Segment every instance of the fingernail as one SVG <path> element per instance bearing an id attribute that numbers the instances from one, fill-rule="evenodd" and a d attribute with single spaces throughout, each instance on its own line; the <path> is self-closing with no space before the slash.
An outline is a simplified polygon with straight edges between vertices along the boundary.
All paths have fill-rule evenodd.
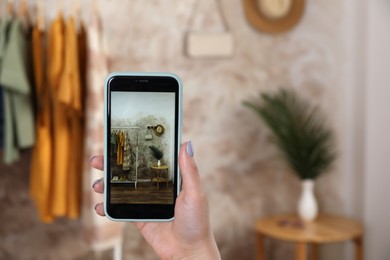
<path id="1" fill-rule="evenodd" d="M 90 163 L 95 157 L 98 157 L 95 155 L 93 156 L 91 156 L 89 160 Z"/>
<path id="2" fill-rule="evenodd" d="M 96 180 L 95 180 L 92 186 L 93 189 L 94 187 L 97 183 L 101 182 L 102 179 L 98 179 Z"/>
<path id="3" fill-rule="evenodd" d="M 99 204 L 100 203 L 96 204 L 94 208 L 96 212 L 97 207 Z"/>
<path id="4" fill-rule="evenodd" d="M 189 141 L 186 146 L 187 154 L 192 157 L 193 157 L 194 153 L 193 146 L 192 148 L 192 143 L 193 142 Z"/>

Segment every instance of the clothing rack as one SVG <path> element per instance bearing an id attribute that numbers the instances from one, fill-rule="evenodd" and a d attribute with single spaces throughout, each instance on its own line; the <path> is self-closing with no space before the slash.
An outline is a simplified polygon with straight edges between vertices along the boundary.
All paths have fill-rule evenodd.
<path id="1" fill-rule="evenodd" d="M 113 129 L 124 130 L 130 129 L 131 130 L 136 130 L 136 152 L 135 169 L 135 182 L 134 180 L 135 189 L 137 189 L 138 175 L 138 170 L 139 164 L 138 160 L 139 146 L 138 148 L 139 142 L 139 133 L 140 127 L 111 127 L 111 132 Z M 132 181 L 129 181 L 125 183 L 132 183 Z M 113 176 L 110 176 L 110 182 L 112 177 Z"/>

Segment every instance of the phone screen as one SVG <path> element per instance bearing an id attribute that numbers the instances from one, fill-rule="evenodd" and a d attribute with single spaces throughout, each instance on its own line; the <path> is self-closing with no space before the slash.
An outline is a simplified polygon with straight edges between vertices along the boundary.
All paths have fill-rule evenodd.
<path id="1" fill-rule="evenodd" d="M 168 76 L 155 76 L 151 75 L 135 76 L 114 76 L 108 82 L 107 108 L 106 155 L 107 172 L 106 177 L 107 186 L 106 197 L 108 204 L 106 208 L 110 216 L 116 219 L 154 219 L 158 220 L 171 219 L 174 214 L 174 207 L 178 189 L 178 153 L 179 141 L 180 83 L 175 78 Z"/>

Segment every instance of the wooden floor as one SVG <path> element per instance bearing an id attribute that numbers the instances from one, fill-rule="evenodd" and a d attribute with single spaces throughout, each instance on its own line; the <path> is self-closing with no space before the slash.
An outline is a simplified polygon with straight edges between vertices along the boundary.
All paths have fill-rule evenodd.
<path id="1" fill-rule="evenodd" d="M 123 184 L 112 184 L 111 189 L 111 203 L 118 203 L 141 204 L 173 204 L 173 188 L 172 183 L 168 183 L 168 188 L 165 182 L 159 184 L 159 189 L 157 189 L 157 183 L 153 182 L 139 182 L 136 190 L 133 183 Z"/>

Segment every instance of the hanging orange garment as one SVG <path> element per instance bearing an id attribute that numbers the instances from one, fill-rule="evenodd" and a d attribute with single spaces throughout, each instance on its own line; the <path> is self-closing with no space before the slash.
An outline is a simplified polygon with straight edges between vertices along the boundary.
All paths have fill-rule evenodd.
<path id="1" fill-rule="evenodd" d="M 67 22 L 66 26 L 65 41 L 65 58 L 63 72 L 60 83 L 58 93 L 58 98 L 64 108 L 65 108 L 66 116 L 69 126 L 69 146 L 67 151 L 69 160 L 67 171 L 66 196 L 66 215 L 70 218 L 78 218 L 80 214 L 81 200 L 81 165 L 82 151 L 81 147 L 82 143 L 82 104 L 81 93 L 80 70 L 79 59 L 78 38 L 74 18 L 70 17 Z"/>
<path id="2" fill-rule="evenodd" d="M 36 206 L 41 220 L 45 221 L 43 216 L 41 216 L 42 199 L 41 198 L 42 194 L 39 193 L 43 182 L 42 175 L 39 174 L 41 165 L 39 163 L 40 143 L 39 130 L 39 122 L 42 117 L 40 112 L 38 115 L 38 96 L 43 88 L 44 80 L 44 66 L 43 62 L 45 58 L 44 57 L 44 45 L 43 47 L 44 39 L 44 32 L 41 32 L 37 26 L 34 26 L 32 30 L 31 45 L 31 58 L 35 91 L 35 113 L 36 119 L 35 123 L 36 133 L 36 144 L 33 150 L 31 159 L 30 172 L 29 190 L 29 194 Z M 51 219 L 46 220 L 51 222 Z"/>
<path id="3" fill-rule="evenodd" d="M 49 30 L 48 49 L 48 72 L 47 70 L 48 78 L 48 82 L 51 88 L 57 93 L 58 86 L 63 68 L 64 50 L 64 24 L 61 12 L 56 19 L 52 23 Z"/>
<path id="4" fill-rule="evenodd" d="M 54 165 L 53 168 L 52 191 L 53 189 L 52 197 L 50 203 L 53 216 L 66 216 L 67 204 L 68 180 L 69 166 L 71 163 L 69 156 L 70 138 L 68 120 L 67 122 L 66 110 L 65 106 L 61 103 L 59 96 L 60 80 L 61 82 L 64 66 L 64 22 L 61 14 L 52 22 L 50 27 L 49 36 L 48 61 L 48 81 L 53 98 L 53 143 L 54 147 L 53 160 Z"/>
<path id="5" fill-rule="evenodd" d="M 36 204 L 39 214 L 40 219 L 45 222 L 51 222 L 53 219 L 50 208 L 52 169 L 52 145 L 51 122 L 51 104 L 49 90 L 45 78 L 45 33 L 39 30 L 38 26 L 34 26 L 32 33 L 32 57 L 35 86 L 35 93 L 38 106 L 36 126 L 36 144 L 33 151 L 30 176 L 30 194 Z"/>
<path id="6" fill-rule="evenodd" d="M 87 33 L 85 27 L 83 23 L 80 25 L 80 29 L 78 37 L 79 64 L 80 78 L 81 89 L 80 90 L 81 99 L 82 115 L 84 117 L 83 122 L 83 127 L 85 124 L 86 99 L 87 91 L 87 61 L 88 57 L 87 50 Z M 83 133 L 83 139 L 84 137 L 84 131 Z"/>
<path id="7" fill-rule="evenodd" d="M 38 178 L 39 174 L 39 168 L 38 159 L 39 149 L 38 149 L 40 141 L 38 132 L 39 124 L 39 119 L 40 115 L 37 115 L 36 126 L 36 146 L 34 147 L 31 160 L 30 173 L 29 192 L 30 196 L 35 203 L 39 211 L 41 206 L 38 201 L 39 191 L 42 181 Z M 36 99 L 38 99 L 38 94 L 40 90 L 43 83 L 43 77 L 40 77 L 40 70 L 37 68 L 40 67 L 42 60 L 42 56 L 40 53 L 41 47 L 37 44 L 40 40 L 40 34 L 39 30 L 36 31 L 34 26 L 32 34 L 32 58 L 34 74 L 35 86 L 35 91 Z"/>
<path id="8" fill-rule="evenodd" d="M 58 95 L 58 99 L 66 106 L 69 111 L 80 112 L 81 108 L 80 77 L 78 51 L 78 38 L 76 30 L 74 18 L 70 17 L 67 22 L 66 26 L 65 37 L 65 56 L 63 72 L 60 83 Z"/>
<path id="9" fill-rule="evenodd" d="M 73 126 L 74 131 L 72 137 L 73 138 L 72 145 L 72 154 L 75 162 L 74 169 L 75 174 L 73 179 L 74 191 L 70 194 L 69 201 L 68 216 L 72 218 L 80 217 L 82 202 L 82 182 L 84 151 L 85 114 L 86 81 L 86 63 L 87 57 L 86 48 L 86 32 L 82 23 L 80 26 L 79 33 L 77 38 L 79 77 L 80 87 L 76 90 L 80 98 L 81 109 L 72 117 L 74 128 Z"/>
<path id="10" fill-rule="evenodd" d="M 117 165 L 122 165 L 123 163 L 123 156 L 124 140 L 124 135 L 123 131 L 120 131 L 119 136 L 118 148 L 117 153 Z"/>

